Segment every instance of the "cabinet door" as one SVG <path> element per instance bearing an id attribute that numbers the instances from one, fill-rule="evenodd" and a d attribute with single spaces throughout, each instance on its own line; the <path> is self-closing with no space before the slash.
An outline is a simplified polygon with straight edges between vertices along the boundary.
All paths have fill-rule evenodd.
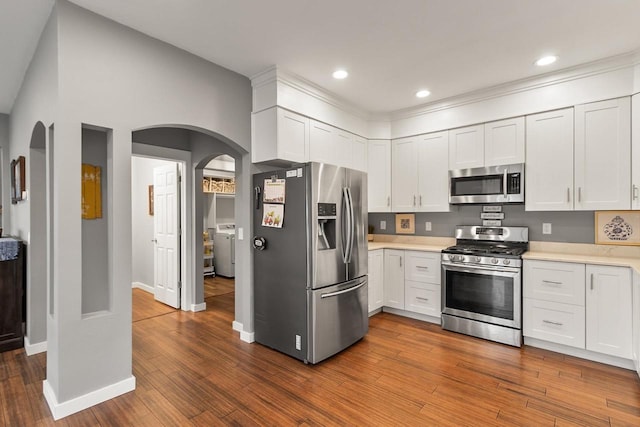
<path id="1" fill-rule="evenodd" d="M 484 125 L 477 125 L 454 129 L 449 131 L 449 169 L 453 170 L 480 167 L 484 166 Z"/>
<path id="2" fill-rule="evenodd" d="M 633 286 L 632 290 L 633 298 L 632 308 L 633 318 L 632 331 L 633 335 L 632 344 L 633 347 L 632 356 L 637 373 L 640 375 L 640 273 L 634 270 L 633 275 Z"/>
<path id="3" fill-rule="evenodd" d="M 422 135 L 417 142 L 417 148 L 418 166 L 417 170 L 418 176 L 418 205 L 417 210 L 427 212 L 446 212 L 450 211 L 449 198 L 448 175 L 448 158 L 449 152 L 448 131 Z"/>
<path id="4" fill-rule="evenodd" d="M 384 261 L 383 250 L 376 250 L 372 251 L 369 251 L 368 260 L 368 289 L 369 293 L 368 302 L 368 311 L 371 312 L 382 307 L 383 303 L 383 290 L 384 268 Z"/>
<path id="5" fill-rule="evenodd" d="M 525 128 L 524 117 L 517 117 L 517 118 L 485 123 L 484 128 L 485 135 L 484 150 L 484 166 L 505 165 L 525 162 Z"/>
<path id="6" fill-rule="evenodd" d="M 328 125 L 312 120 L 310 120 L 309 149 L 309 160 L 312 161 L 337 165 L 337 154 L 340 150 L 337 135 L 334 128 Z"/>
<path id="7" fill-rule="evenodd" d="M 392 210 L 396 212 L 412 212 L 416 210 L 417 200 L 417 168 L 418 170 L 416 138 L 405 138 L 392 141 L 392 147 L 393 151 L 392 160 Z"/>
<path id="8" fill-rule="evenodd" d="M 356 135 L 353 135 L 352 141 L 351 160 L 351 168 L 362 171 L 367 172 L 368 170 L 368 143 L 366 139 Z"/>
<path id="9" fill-rule="evenodd" d="M 632 98 L 632 159 L 632 209 L 640 210 L 640 94 L 636 94 Z"/>
<path id="10" fill-rule="evenodd" d="M 573 210 L 573 108 L 560 110 L 531 115 L 526 117 L 526 133 L 525 210 L 532 211 L 560 211 Z"/>
<path id="11" fill-rule="evenodd" d="M 528 298 L 576 305 L 584 307 L 585 303 L 585 264 L 524 260 L 523 271 L 523 278 L 524 296 Z"/>
<path id="12" fill-rule="evenodd" d="M 631 269 L 620 267 L 586 265 L 587 280 L 586 301 L 586 349 L 628 359 L 632 358 L 631 344 L 632 340 L 632 294 Z"/>
<path id="13" fill-rule="evenodd" d="M 304 162 L 308 160 L 309 128 L 309 119 L 301 115 L 276 107 L 274 107 L 252 115 L 252 161 L 256 163 L 277 160 L 284 160 L 290 162 Z"/>
<path id="14" fill-rule="evenodd" d="M 368 202 L 369 212 L 391 212 L 391 142 L 388 140 L 370 140 L 368 143 Z"/>
<path id="15" fill-rule="evenodd" d="M 630 209 L 631 195 L 630 179 L 631 167 L 630 159 L 631 147 L 630 98 L 626 97 L 613 100 L 575 106 L 575 189 L 576 193 L 575 210 Z"/>
<path id="16" fill-rule="evenodd" d="M 404 290 L 405 286 L 404 279 L 404 251 L 400 250 L 384 250 L 384 306 L 400 309 L 404 309 Z"/>
<path id="17" fill-rule="evenodd" d="M 335 164 L 342 167 L 353 168 L 353 144 L 355 135 L 335 128 L 334 127 L 333 132 L 335 140 L 335 147 L 336 151 L 332 153 L 332 157 Z"/>
<path id="18" fill-rule="evenodd" d="M 441 317 L 441 289 L 440 285 L 417 282 L 407 280 L 405 283 L 405 310 L 423 314 L 439 318 Z"/>
<path id="19" fill-rule="evenodd" d="M 585 345 L 585 308 L 581 306 L 559 303 L 528 298 L 523 298 L 523 334 L 524 336 L 543 340 L 574 347 L 584 349 Z"/>
<path id="20" fill-rule="evenodd" d="M 441 269 L 440 263 L 441 259 L 441 253 L 437 252 L 409 251 L 405 251 L 405 279 L 417 282 L 437 284 L 440 285 Z"/>

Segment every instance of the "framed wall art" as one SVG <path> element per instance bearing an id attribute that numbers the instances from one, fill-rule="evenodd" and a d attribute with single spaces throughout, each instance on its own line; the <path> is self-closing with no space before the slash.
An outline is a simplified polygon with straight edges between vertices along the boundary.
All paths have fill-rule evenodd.
<path id="1" fill-rule="evenodd" d="M 415 214 L 396 214 L 396 234 L 415 234 Z"/>
<path id="2" fill-rule="evenodd" d="M 23 195 L 26 190 L 25 179 L 25 156 L 20 156 L 15 160 L 11 160 L 11 203 L 15 205 L 16 203 L 23 200 Z"/>
<path id="3" fill-rule="evenodd" d="M 595 211 L 595 244 L 621 245 L 636 245 L 640 246 L 640 211 Z"/>

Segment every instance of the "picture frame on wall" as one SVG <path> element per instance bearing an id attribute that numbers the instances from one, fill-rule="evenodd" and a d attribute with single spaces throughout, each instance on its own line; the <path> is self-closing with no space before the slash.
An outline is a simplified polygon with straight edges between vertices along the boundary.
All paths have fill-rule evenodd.
<path id="1" fill-rule="evenodd" d="M 11 204 L 17 204 L 18 202 L 23 200 L 23 195 L 26 191 L 25 178 L 25 166 L 26 160 L 24 156 L 20 156 L 16 159 L 11 161 Z"/>
<path id="2" fill-rule="evenodd" d="M 415 234 L 415 214 L 396 214 L 396 225 L 395 230 L 396 234 Z"/>
<path id="3" fill-rule="evenodd" d="M 613 245 L 640 246 L 640 211 L 595 211 L 595 244 Z"/>

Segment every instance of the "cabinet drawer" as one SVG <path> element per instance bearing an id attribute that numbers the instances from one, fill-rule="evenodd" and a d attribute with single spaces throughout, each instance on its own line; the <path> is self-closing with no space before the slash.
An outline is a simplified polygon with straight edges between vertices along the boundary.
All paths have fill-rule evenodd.
<path id="1" fill-rule="evenodd" d="M 524 336 L 535 338 L 557 343 L 579 348 L 585 348 L 585 308 L 579 306 L 525 298 L 524 301 L 523 332 Z"/>
<path id="2" fill-rule="evenodd" d="M 405 254 L 405 276 L 406 280 L 414 281 L 423 283 L 440 284 L 441 271 L 440 270 L 440 262 L 441 254 L 432 252 L 406 251 Z"/>
<path id="3" fill-rule="evenodd" d="M 547 301 L 570 304 L 581 306 L 585 306 L 585 264 L 580 264 L 557 262 L 535 261 L 525 260 L 524 267 L 524 277 L 523 281 L 524 291 L 524 297 Z"/>
<path id="4" fill-rule="evenodd" d="M 405 281 L 405 310 L 432 316 L 440 318 L 441 312 L 441 296 L 440 285 L 431 284 L 427 284 L 411 281 Z"/>

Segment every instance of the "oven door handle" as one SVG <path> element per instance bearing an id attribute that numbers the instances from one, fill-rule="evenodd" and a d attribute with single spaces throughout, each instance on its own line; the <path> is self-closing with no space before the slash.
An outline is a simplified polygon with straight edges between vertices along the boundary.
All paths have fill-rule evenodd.
<path id="1" fill-rule="evenodd" d="M 493 267 L 487 267 L 475 265 L 474 266 L 460 265 L 449 264 L 442 263 L 442 268 L 446 270 L 470 273 L 477 273 L 479 269 L 481 272 L 494 273 L 503 273 L 518 274 L 521 270 L 517 268 Z"/>

